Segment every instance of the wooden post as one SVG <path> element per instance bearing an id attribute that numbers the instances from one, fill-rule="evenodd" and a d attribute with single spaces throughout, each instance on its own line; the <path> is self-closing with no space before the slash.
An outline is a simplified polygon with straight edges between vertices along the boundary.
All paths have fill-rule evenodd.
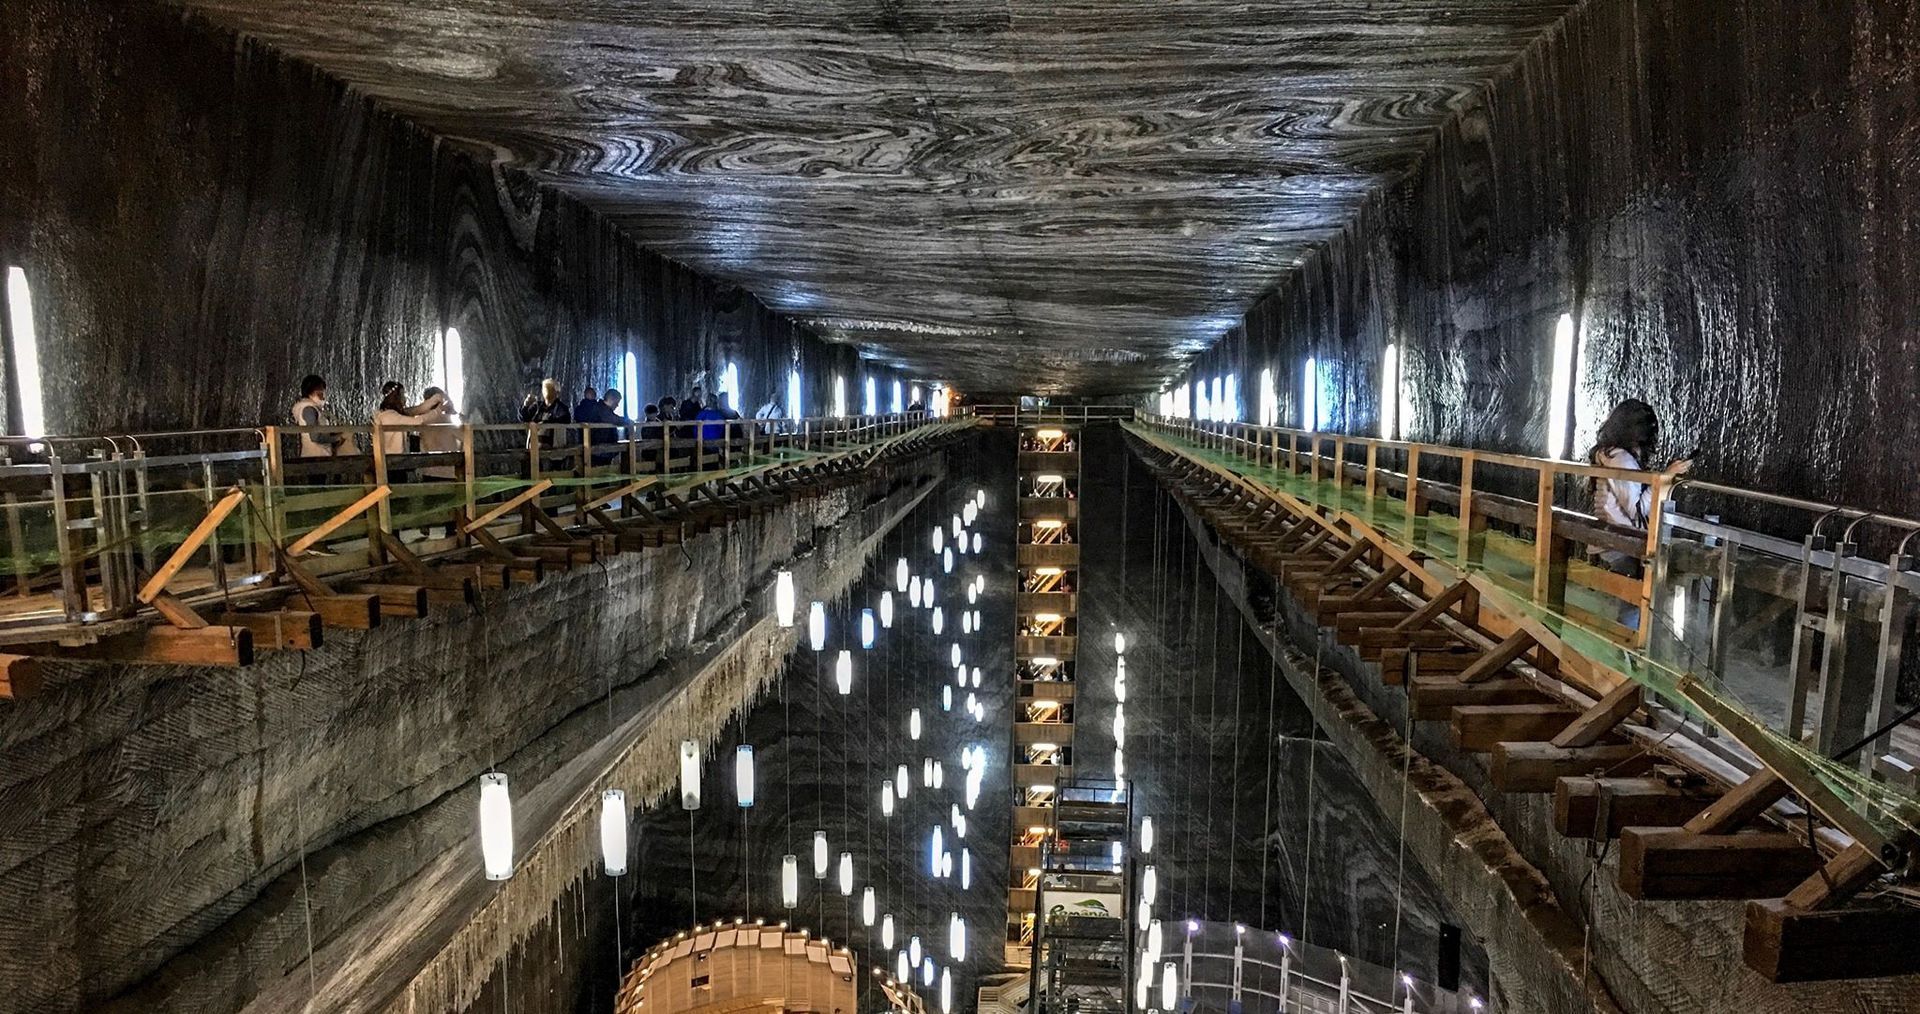
<path id="1" fill-rule="evenodd" d="M 1555 521 L 1554 502 L 1556 473 L 1543 464 L 1538 470 L 1537 507 L 1535 519 L 1532 596 L 1534 601 L 1557 611 L 1565 605 L 1568 564 L 1572 551 L 1570 542 L 1554 535 Z"/>
<path id="2" fill-rule="evenodd" d="M 1480 537 L 1484 531 L 1476 525 L 1477 514 L 1474 508 L 1474 486 L 1476 455 L 1470 450 L 1461 455 L 1461 476 L 1459 487 L 1458 522 L 1456 558 L 1467 564 L 1477 564 L 1483 556 L 1484 543 Z"/>
<path id="3" fill-rule="evenodd" d="M 1372 501 L 1377 492 L 1378 443 L 1370 441 L 1366 445 L 1367 450 L 1365 467 L 1364 490 L 1369 502 L 1369 509 L 1373 506 Z"/>
<path id="4" fill-rule="evenodd" d="M 384 548 L 376 533 L 391 532 L 390 497 L 382 497 L 371 505 L 367 513 L 368 536 L 366 552 L 370 566 L 385 563 Z M 373 425 L 370 449 L 374 484 L 377 489 L 389 487 L 384 438 L 384 428 L 376 417 Z"/>
<path id="5" fill-rule="evenodd" d="M 1649 478 L 1649 512 L 1645 547 L 1643 552 L 1641 586 L 1638 605 L 1639 621 L 1634 632 L 1634 645 L 1644 648 L 1648 643 L 1653 624 L 1651 620 L 1657 568 L 1652 565 L 1658 553 L 1660 533 L 1669 477 L 1663 472 L 1655 472 Z"/>
<path id="6" fill-rule="evenodd" d="M 1424 498 L 1419 490 L 1420 478 L 1421 446 L 1416 444 L 1409 446 L 1408 452 L 1407 475 L 1405 498 L 1406 521 L 1410 538 L 1417 518 L 1427 516 L 1427 506 Z"/>

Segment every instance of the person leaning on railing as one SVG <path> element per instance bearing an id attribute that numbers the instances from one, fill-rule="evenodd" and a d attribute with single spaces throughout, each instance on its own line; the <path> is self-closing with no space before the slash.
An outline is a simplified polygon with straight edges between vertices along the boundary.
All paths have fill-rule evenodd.
<path id="1" fill-rule="evenodd" d="M 1628 399 L 1618 404 L 1603 423 L 1589 458 L 1593 465 L 1622 470 L 1652 472 L 1643 465 L 1656 452 L 1659 436 L 1659 421 L 1652 407 L 1637 399 Z M 1651 513 L 1652 485 L 1626 478 L 1605 479 L 1596 477 L 1589 481 L 1591 513 L 1609 525 L 1646 531 Z M 1596 564 L 1616 574 L 1637 579 L 1643 574 L 1643 562 L 1638 556 L 1617 550 L 1599 550 L 1594 553 Z M 1680 458 L 1659 471 L 1670 478 L 1681 475 L 1693 466 L 1690 458 Z M 1620 621 L 1630 629 L 1638 628 L 1638 609 L 1629 605 L 1622 608 Z"/>
<path id="2" fill-rule="evenodd" d="M 331 432 L 314 428 L 332 426 L 334 422 L 327 410 L 327 383 L 320 375 L 308 375 L 301 381 L 301 397 L 293 403 L 291 411 L 293 425 L 304 429 L 298 434 L 297 458 L 330 458 L 338 455 L 348 439 L 344 432 Z"/>

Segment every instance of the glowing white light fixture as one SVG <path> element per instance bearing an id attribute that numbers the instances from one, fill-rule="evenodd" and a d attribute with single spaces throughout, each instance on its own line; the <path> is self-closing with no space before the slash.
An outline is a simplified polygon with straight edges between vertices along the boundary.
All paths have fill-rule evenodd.
<path id="1" fill-rule="evenodd" d="M 1151 920 L 1151 906 L 1143 896 L 1139 901 L 1136 910 L 1138 927 L 1143 930 L 1148 926 Z"/>
<path id="2" fill-rule="evenodd" d="M 1141 899 L 1149 905 L 1153 903 L 1157 895 L 1157 869 L 1155 865 L 1149 864 L 1144 867 L 1141 879 Z"/>
<path id="3" fill-rule="evenodd" d="M 824 605 L 821 601 L 815 601 L 810 604 L 808 624 L 810 648 L 816 652 L 824 649 L 827 632 L 827 623 Z"/>
<path id="4" fill-rule="evenodd" d="M 1149 816 L 1142 816 L 1139 831 L 1139 849 L 1142 855 L 1150 854 L 1153 850 L 1155 839 L 1153 819 Z"/>
<path id="5" fill-rule="evenodd" d="M 894 380 L 891 386 L 891 406 L 890 411 L 895 414 L 903 413 L 905 405 L 902 381 Z"/>
<path id="6" fill-rule="evenodd" d="M 966 708 L 970 713 L 977 707 L 977 698 L 972 692 L 968 692 L 966 699 Z"/>
<path id="7" fill-rule="evenodd" d="M 628 825 L 624 790 L 610 788 L 603 791 L 600 819 L 600 837 L 603 855 L 603 864 L 606 875 L 613 877 L 623 876 L 626 871 L 628 855 Z"/>
<path id="8" fill-rule="evenodd" d="M 912 608 L 919 608 L 922 603 L 922 581 L 917 575 L 911 578 L 908 591 L 909 595 L 909 603 Z"/>
<path id="9" fill-rule="evenodd" d="M 969 582 L 967 586 L 967 599 L 969 604 L 973 604 L 977 602 L 978 594 L 978 588 L 976 582 Z"/>
<path id="10" fill-rule="evenodd" d="M 833 385 L 833 416 L 843 419 L 847 414 L 847 397 L 845 376 L 835 375 Z"/>
<path id="11" fill-rule="evenodd" d="M 892 590 L 883 590 L 880 596 L 878 614 L 882 628 L 890 629 L 893 623 L 894 612 L 893 595 Z"/>
<path id="12" fill-rule="evenodd" d="M 513 874 L 513 820 L 508 775 L 500 772 L 488 772 L 480 776 L 480 830 L 483 861 L 487 880 L 508 880 Z"/>
<path id="13" fill-rule="evenodd" d="M 897 766 L 894 782 L 895 795 L 902 800 L 908 797 L 910 786 L 909 772 L 906 766 L 903 762 Z"/>
<path id="14" fill-rule="evenodd" d="M 796 608 L 794 579 L 790 570 L 780 570 L 776 576 L 775 600 L 777 624 L 783 628 L 794 626 Z"/>
<path id="15" fill-rule="evenodd" d="M 1259 378 L 1259 425 L 1266 427 L 1277 426 L 1279 417 L 1279 400 L 1272 368 L 1263 368 Z"/>
<path id="16" fill-rule="evenodd" d="M 953 687 L 945 685 L 942 689 L 942 697 L 943 711 L 950 712 L 952 707 L 952 695 Z"/>
<path id="17" fill-rule="evenodd" d="M 930 870 L 936 877 L 940 875 L 941 857 L 944 851 L 944 838 L 941 825 L 936 824 L 932 829 L 930 835 Z"/>
<path id="18" fill-rule="evenodd" d="M 945 531 L 943 527 L 936 525 L 932 528 L 931 539 L 932 551 L 937 554 L 942 552 L 945 547 Z"/>
<path id="19" fill-rule="evenodd" d="M 935 608 L 936 590 L 936 585 L 930 577 L 924 582 L 923 589 L 923 605 L 929 608 Z"/>
<path id="20" fill-rule="evenodd" d="M 1147 932 L 1146 953 L 1147 957 L 1146 962 L 1149 966 L 1157 961 L 1163 953 L 1164 935 L 1162 923 L 1159 919 L 1153 919 L 1149 924 Z"/>
<path id="21" fill-rule="evenodd" d="M 971 544 L 972 552 L 977 555 L 981 553 L 983 549 L 983 543 L 982 534 L 978 532 L 973 532 L 971 540 Z"/>
<path id="22" fill-rule="evenodd" d="M 464 366 L 463 343 L 459 330 L 454 327 L 449 327 L 438 334 L 434 356 L 433 383 L 443 389 L 451 405 L 455 407 L 466 404 L 464 397 Z M 633 366 L 634 360 L 630 351 L 625 358 L 626 365 Z M 630 392 L 638 389 L 637 379 L 627 388 Z M 630 404 L 637 406 L 640 402 L 636 397 Z"/>
<path id="23" fill-rule="evenodd" d="M 46 426 L 42 380 L 30 286 L 24 270 L 15 266 L 8 266 L 6 295 L 11 331 L 11 356 L 14 366 L 24 434 L 30 436 L 45 436 Z"/>
<path id="24" fill-rule="evenodd" d="M 840 892 L 843 896 L 851 896 L 854 884 L 854 876 L 853 861 L 851 853 L 842 851 L 839 855 L 838 868 L 838 881 Z"/>
<path id="25" fill-rule="evenodd" d="M 738 806 L 742 808 L 750 808 L 754 802 L 754 754 L 752 745 L 740 745 L 736 751 L 735 778 L 736 797 Z"/>
<path id="26" fill-rule="evenodd" d="M 931 630 L 934 635 L 940 635 L 943 631 L 944 623 L 943 612 L 941 607 L 936 606 L 932 608 L 931 623 Z"/>
<path id="27" fill-rule="evenodd" d="M 802 408 L 802 394 L 803 380 L 800 371 L 796 368 L 791 368 L 787 380 L 786 417 L 790 419 L 798 419 L 803 417 Z M 628 396 L 638 401 L 637 392 L 630 392 Z"/>
<path id="28" fill-rule="evenodd" d="M 693 739 L 682 740 L 680 747 L 680 785 L 683 809 L 696 810 L 700 808 L 701 796 L 701 759 L 699 747 Z"/>
<path id="29" fill-rule="evenodd" d="M 1113 759 L 1113 774 L 1115 779 L 1121 779 L 1125 777 L 1125 769 L 1124 754 L 1123 750 L 1115 749 Z"/>
<path id="30" fill-rule="evenodd" d="M 781 875 L 781 891 L 783 907 L 791 909 L 797 906 L 799 885 L 798 856 L 788 853 L 782 858 Z"/>
<path id="31" fill-rule="evenodd" d="M 910 711 L 908 724 L 910 739 L 916 741 L 920 738 L 922 730 L 922 721 L 921 712 L 917 707 Z"/>
<path id="32" fill-rule="evenodd" d="M 1400 402 L 1400 365 L 1398 345 L 1390 342 L 1382 352 L 1380 383 L 1380 397 L 1378 410 L 1379 426 L 1379 436 L 1384 439 L 1394 439 L 1398 437 L 1399 425 L 1398 410 Z"/>
<path id="33" fill-rule="evenodd" d="M 922 388 L 916 384 L 910 386 L 910 405 L 923 405 Z"/>
<path id="34" fill-rule="evenodd" d="M 954 562 L 954 555 L 952 550 L 948 549 L 942 555 L 943 573 L 951 574 Z"/>
<path id="35" fill-rule="evenodd" d="M 1151 963 L 1142 968 L 1141 977 L 1136 981 L 1135 994 L 1135 1006 L 1143 1010 L 1148 1008 L 1151 983 Z"/>
<path id="36" fill-rule="evenodd" d="M 1175 1009 L 1178 1001 L 1178 980 L 1175 964 L 1169 961 L 1162 964 L 1161 993 L 1161 1005 L 1163 1009 L 1170 1010 Z"/>
<path id="37" fill-rule="evenodd" d="M 972 672 L 972 686 L 976 688 L 981 688 L 983 679 L 981 667 L 973 667 Z"/>
<path id="38" fill-rule="evenodd" d="M 909 956 L 904 950 L 897 953 L 895 972 L 895 980 L 903 985 L 910 984 L 911 967 L 909 961 Z"/>
<path id="39" fill-rule="evenodd" d="M 835 670 L 836 685 L 839 693 L 844 696 L 850 695 L 852 684 L 852 670 L 851 651 L 843 649 L 839 653 L 836 659 Z"/>
<path id="40" fill-rule="evenodd" d="M 1124 633 L 1116 632 L 1113 637 L 1114 652 L 1118 655 L 1123 655 L 1126 650 L 1126 639 Z"/>
<path id="41" fill-rule="evenodd" d="M 984 489 L 977 488 L 975 493 L 974 500 L 983 511 L 987 502 L 987 498 Z"/>
<path id="42" fill-rule="evenodd" d="M 955 666 L 961 666 L 963 657 L 961 646 L 956 642 L 952 642 L 950 648 L 950 665 Z"/>
<path id="43" fill-rule="evenodd" d="M 928 957 L 923 960 L 921 967 L 921 974 L 923 986 L 932 986 L 935 980 L 936 974 L 936 965 L 931 957 Z"/>
<path id="44" fill-rule="evenodd" d="M 953 961 L 964 961 L 966 956 L 966 923 L 955 913 L 950 913 L 949 928 L 949 954 Z"/>
<path id="45" fill-rule="evenodd" d="M 1112 730 L 1114 739 L 1117 746 L 1124 745 L 1126 726 L 1124 704 L 1115 707 L 1115 711 L 1112 721 Z"/>
<path id="46" fill-rule="evenodd" d="M 941 969 L 939 983 L 939 1003 L 942 1014 L 951 1014 L 952 1008 L 953 990 L 950 969 Z"/>
<path id="47" fill-rule="evenodd" d="M 944 765 L 942 761 L 938 760 L 933 760 L 933 774 L 932 787 L 937 790 L 944 788 Z"/>
<path id="48" fill-rule="evenodd" d="M 893 950 L 895 939 L 895 922 L 890 912 L 882 915 L 880 925 L 880 937 L 883 950 Z"/>
<path id="49" fill-rule="evenodd" d="M 982 772 L 981 768 L 974 768 L 968 775 L 965 782 L 965 802 L 967 807 L 970 811 L 976 805 L 982 785 Z"/>
<path id="50" fill-rule="evenodd" d="M 962 616 L 962 634 L 971 634 L 973 629 L 971 611 L 963 610 L 961 614 Z"/>
<path id="51" fill-rule="evenodd" d="M 962 890 L 970 889 L 971 883 L 971 866 L 970 851 L 969 847 L 963 847 L 961 851 L 960 872 L 960 879 Z M 956 830 L 964 836 L 964 816 L 958 818 L 959 825 Z"/>
<path id="52" fill-rule="evenodd" d="M 825 879 L 829 871 L 830 846 L 827 832 L 823 830 L 817 830 L 813 833 L 812 848 L 812 865 L 814 879 L 819 880 Z"/>
<path id="53" fill-rule="evenodd" d="M 933 761 L 931 757 L 923 758 L 922 779 L 923 787 L 931 788 L 933 785 Z"/>
<path id="54" fill-rule="evenodd" d="M 872 927 L 876 918 L 877 902 L 875 890 L 872 886 L 863 887 L 861 907 L 862 926 L 867 927 Z"/>
<path id="55" fill-rule="evenodd" d="M 1569 415 L 1572 407 L 1576 334 L 1575 323 L 1570 314 L 1562 314 L 1557 320 L 1553 339 L 1547 433 L 1544 445 L 1545 456 L 1552 458 L 1564 458 L 1567 452 Z"/>
<path id="56" fill-rule="evenodd" d="M 860 635 L 862 648 L 870 650 L 873 646 L 877 631 L 877 618 L 873 609 L 863 607 L 860 618 Z"/>
<path id="57" fill-rule="evenodd" d="M 919 936 L 910 936 L 906 953 L 910 964 L 917 966 L 921 964 L 922 958 L 922 949 Z"/>
<path id="58" fill-rule="evenodd" d="M 881 786 L 881 808 L 883 817 L 891 817 L 894 811 L 895 794 L 892 786 L 889 781 Z"/>
<path id="59" fill-rule="evenodd" d="M 1110 860 L 1113 865 L 1117 867 L 1122 863 L 1124 853 L 1124 849 L 1121 842 L 1116 841 L 1111 843 L 1110 850 Z"/>
<path id="60" fill-rule="evenodd" d="M 1301 409 L 1301 428 L 1310 431 L 1317 431 L 1319 422 L 1318 389 L 1318 365 L 1315 357 L 1309 356 L 1303 365 Z"/>
<path id="61" fill-rule="evenodd" d="M 962 513 L 962 518 L 964 523 L 969 526 L 976 520 L 978 513 L 978 505 L 970 500 L 963 506 Z"/>
<path id="62" fill-rule="evenodd" d="M 898 557 L 895 568 L 895 578 L 896 590 L 902 593 L 907 592 L 910 576 L 910 569 L 906 557 Z"/>

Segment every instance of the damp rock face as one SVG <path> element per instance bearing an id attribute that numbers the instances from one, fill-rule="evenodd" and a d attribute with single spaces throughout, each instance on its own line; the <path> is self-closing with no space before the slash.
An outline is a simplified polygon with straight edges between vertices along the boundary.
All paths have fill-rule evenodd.
<path id="1" fill-rule="evenodd" d="M 440 609 L 425 620 L 388 622 L 371 632 L 328 630 L 328 644 L 311 653 L 272 653 L 243 670 L 67 663 L 56 668 L 43 694 L 0 711 L 0 897 L 11 914 L 0 929 L 0 1008 L 42 1011 L 123 1010 L 226 1011 L 293 974 L 304 980 L 308 903 L 316 946 L 351 937 L 357 919 L 447 850 L 472 849 L 474 877 L 480 876 L 474 778 L 493 764 L 510 773 L 517 791 L 531 787 L 607 732 L 609 691 L 621 719 L 660 698 L 658 675 L 733 619 L 796 552 L 847 554 L 893 501 L 914 495 L 908 475 L 925 478 L 941 467 L 936 454 L 902 475 L 838 489 L 668 548 L 626 555 L 493 594 L 479 609 Z M 743 701 L 713 703 L 715 730 Z"/>

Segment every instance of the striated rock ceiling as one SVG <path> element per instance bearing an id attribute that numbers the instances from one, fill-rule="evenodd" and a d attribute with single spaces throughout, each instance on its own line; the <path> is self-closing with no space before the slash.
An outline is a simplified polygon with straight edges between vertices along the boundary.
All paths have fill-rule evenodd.
<path id="1" fill-rule="evenodd" d="M 871 356 L 975 390 L 1099 393 L 1149 389 L 1224 332 L 1318 240 L 1339 229 L 1366 192 L 1412 166 L 1435 128 L 1567 9 L 1573 0 L 1069 0 L 1023 3 L 963 0 L 173 0 L 333 73 L 402 114 L 590 202 L 655 250 L 745 288 L 828 337 L 861 344 Z"/>

